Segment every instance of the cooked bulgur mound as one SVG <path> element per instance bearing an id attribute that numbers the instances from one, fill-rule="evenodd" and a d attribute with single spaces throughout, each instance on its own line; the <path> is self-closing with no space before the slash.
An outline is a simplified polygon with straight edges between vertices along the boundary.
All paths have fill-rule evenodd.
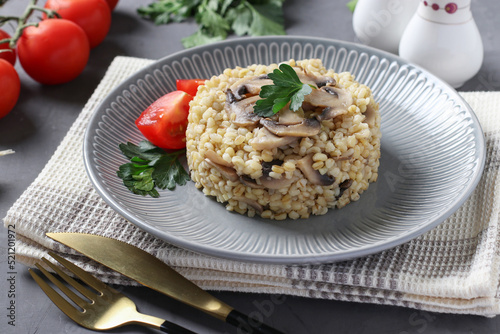
<path id="1" fill-rule="evenodd" d="M 252 65 L 246 68 L 226 69 L 223 74 L 213 77 L 200 87 L 190 106 L 189 123 L 186 133 L 187 139 L 187 158 L 192 180 L 209 196 L 215 196 L 218 202 L 226 203 L 226 209 L 253 217 L 256 213 L 265 218 L 281 220 L 288 218 L 295 219 L 324 214 L 332 207 L 342 208 L 350 202 L 358 200 L 362 192 L 368 188 L 369 183 L 377 180 L 380 154 L 380 115 L 370 89 L 366 86 L 358 83 L 350 73 L 339 73 L 326 69 L 318 59 L 293 61 L 285 62 L 295 69 L 301 81 L 317 87 L 312 93 L 306 96 L 301 108 L 297 112 L 290 111 L 287 106 L 272 118 L 264 118 L 253 113 L 253 106 L 263 85 L 274 84 L 267 75 L 280 65 Z"/>

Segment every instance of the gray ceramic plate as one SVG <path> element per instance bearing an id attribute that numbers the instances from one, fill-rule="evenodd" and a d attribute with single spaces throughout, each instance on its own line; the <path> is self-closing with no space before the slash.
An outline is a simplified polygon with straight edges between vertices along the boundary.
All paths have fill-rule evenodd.
<path id="1" fill-rule="evenodd" d="M 86 132 L 84 147 L 84 160 L 90 179 L 105 201 L 128 220 L 150 233 L 175 245 L 213 256 L 249 261 L 272 263 L 317 263 L 344 260 L 385 250 L 410 240 L 433 228 L 450 216 L 469 197 L 479 180 L 484 166 L 485 148 L 483 133 L 474 113 L 456 91 L 429 73 L 390 54 L 356 44 L 326 39 L 287 36 L 239 39 L 191 49 L 163 58 L 132 76 L 111 93 L 97 109 Z M 361 82 L 372 88 L 382 114 L 382 156 L 378 180 L 355 202 L 340 210 L 332 209 L 325 215 L 302 220 L 274 221 L 248 217 L 226 211 L 225 206 L 205 196 L 190 183 L 173 191 L 162 191 L 160 198 L 140 197 L 129 192 L 116 175 L 119 165 L 126 162 L 118 148 L 120 142 L 139 142 L 143 138 L 133 122 L 144 108 L 162 95 L 174 89 L 176 78 L 207 78 L 221 73 L 224 69 L 256 63 L 268 64 L 291 59 L 314 58 L 321 58 L 325 66 L 338 72 L 349 71 Z"/>

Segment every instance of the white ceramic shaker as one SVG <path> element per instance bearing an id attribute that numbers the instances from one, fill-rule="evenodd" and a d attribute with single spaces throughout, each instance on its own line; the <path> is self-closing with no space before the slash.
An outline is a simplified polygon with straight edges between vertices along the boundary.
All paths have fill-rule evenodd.
<path id="1" fill-rule="evenodd" d="M 484 51 L 480 34 L 470 10 L 471 0 L 422 0 L 419 5 L 417 11 L 404 31 L 399 48 L 399 53 L 401 57 L 426 69 L 456 88 L 461 86 L 478 72 L 483 62 Z"/>
<path id="2" fill-rule="evenodd" d="M 364 44 L 397 54 L 400 39 L 406 26 L 414 14 L 420 1 L 418 0 L 359 0 L 353 14 L 353 29 L 358 39 Z"/>

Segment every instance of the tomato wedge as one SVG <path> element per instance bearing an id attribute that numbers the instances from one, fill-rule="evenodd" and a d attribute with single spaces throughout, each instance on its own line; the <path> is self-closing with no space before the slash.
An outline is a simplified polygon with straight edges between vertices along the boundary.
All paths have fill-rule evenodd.
<path id="1" fill-rule="evenodd" d="M 197 92 L 197 90 L 200 85 L 204 85 L 206 80 L 204 79 L 177 79 L 176 82 L 177 90 L 180 90 L 185 92 L 193 96 L 195 96 Z"/>
<path id="2" fill-rule="evenodd" d="M 185 133 L 188 123 L 189 103 L 193 98 L 193 96 L 183 91 L 178 90 L 169 93 L 163 96 L 154 102 L 143 111 L 135 123 L 143 135 L 154 145 L 164 149 L 183 149 L 186 145 L 186 140 Z"/>

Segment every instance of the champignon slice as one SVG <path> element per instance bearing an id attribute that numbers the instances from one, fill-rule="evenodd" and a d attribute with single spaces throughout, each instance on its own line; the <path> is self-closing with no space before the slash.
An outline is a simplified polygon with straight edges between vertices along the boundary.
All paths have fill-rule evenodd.
<path id="1" fill-rule="evenodd" d="M 322 87 L 328 84 L 334 85 L 335 84 L 335 80 L 331 77 L 325 76 L 317 76 L 309 73 L 304 69 L 301 67 L 293 67 L 296 72 L 299 78 L 302 83 L 311 84 L 317 87 Z"/>
<path id="2" fill-rule="evenodd" d="M 372 128 L 375 124 L 376 113 L 373 107 L 369 104 L 368 103 L 366 110 L 364 114 L 365 115 L 365 119 L 364 122 L 368 124 Z"/>
<path id="3" fill-rule="evenodd" d="M 299 110 L 295 111 L 290 110 L 288 106 L 287 106 L 281 110 L 278 115 L 278 123 L 286 125 L 292 125 L 301 123 L 304 119 L 304 113 L 303 111 L 300 107 Z"/>
<path id="4" fill-rule="evenodd" d="M 339 186 L 340 192 L 338 196 L 335 197 L 338 199 L 342 196 L 345 191 L 346 190 L 353 184 L 353 180 L 352 179 L 348 179 L 339 184 Z"/>
<path id="5" fill-rule="evenodd" d="M 260 178 L 259 179 L 260 182 L 265 188 L 270 189 L 275 189 L 273 190 L 288 188 L 292 183 L 296 181 L 295 177 L 288 179 L 287 178 L 282 176 L 281 178 L 277 179 L 273 178 L 269 176 L 264 176 Z"/>
<path id="6" fill-rule="evenodd" d="M 228 162 L 225 160 L 214 151 L 212 150 L 207 150 L 205 153 L 205 157 L 210 160 L 214 163 L 220 165 L 228 167 L 233 167 L 232 163 Z"/>
<path id="7" fill-rule="evenodd" d="M 346 156 L 342 155 L 337 157 L 333 157 L 334 160 L 337 161 L 344 161 L 349 160 L 353 158 L 353 154 L 351 154 Z"/>
<path id="8" fill-rule="evenodd" d="M 321 174 L 318 170 L 316 170 L 312 167 L 313 161 L 312 156 L 308 155 L 298 160 L 296 164 L 297 166 L 308 180 L 310 183 L 317 185 L 327 186 L 331 185 L 335 182 L 335 178 L 333 176 L 329 176 L 325 174 Z"/>
<path id="9" fill-rule="evenodd" d="M 215 163 L 209 159 L 207 158 L 204 160 L 211 166 L 217 169 L 223 177 L 233 182 L 234 182 L 240 179 L 236 172 L 234 168 L 229 167 L 225 166 Z"/>
<path id="10" fill-rule="evenodd" d="M 244 202 L 245 203 L 251 207 L 260 215 L 262 214 L 263 210 L 263 206 L 261 205 L 256 201 L 246 197 L 242 196 L 233 196 L 233 200 L 234 199 L 240 202 Z"/>
<path id="11" fill-rule="evenodd" d="M 262 172 L 263 176 L 258 179 L 259 183 L 263 185 L 265 188 L 278 190 L 279 189 L 288 188 L 292 183 L 296 181 L 297 177 L 293 177 L 289 179 L 283 175 L 279 178 L 274 178 L 270 176 L 270 172 L 272 171 L 272 167 L 275 165 L 281 166 L 283 164 L 283 160 L 276 159 L 269 162 L 262 162 Z"/>
<path id="12" fill-rule="evenodd" d="M 232 123 L 238 126 L 251 126 L 255 125 L 260 121 L 261 117 L 253 112 L 253 108 L 256 101 L 261 98 L 258 95 L 243 99 L 239 101 L 235 98 L 232 92 L 229 89 L 226 93 L 226 103 L 225 107 L 230 117 Z M 232 116 L 233 113 L 236 116 Z"/>
<path id="13" fill-rule="evenodd" d="M 295 137 L 287 136 L 283 137 L 277 136 L 272 133 L 264 127 L 259 130 L 258 135 L 249 141 L 250 145 L 256 150 L 271 149 L 277 147 L 281 147 L 292 143 L 298 140 L 300 137 Z"/>
<path id="14" fill-rule="evenodd" d="M 313 136 L 317 134 L 321 131 L 321 125 L 318 120 L 313 118 L 303 119 L 301 123 L 296 124 L 292 125 L 283 125 L 269 119 L 264 119 L 264 118 L 259 121 L 264 127 L 272 133 L 278 136 L 283 137 L 287 136 L 296 137 L 306 137 Z"/>
<path id="15" fill-rule="evenodd" d="M 329 120 L 342 115 L 347 114 L 348 110 L 343 107 L 338 107 L 334 108 L 330 107 L 325 107 L 321 113 L 322 114 L 317 115 L 316 118 L 318 121 Z"/>
<path id="16" fill-rule="evenodd" d="M 237 100 L 241 100 L 247 95 L 254 96 L 252 95 L 257 95 L 260 93 L 262 86 L 267 85 L 272 85 L 273 81 L 266 75 L 261 76 L 256 76 L 243 78 L 235 82 L 230 88 L 231 91 L 234 95 Z"/>
<path id="17" fill-rule="evenodd" d="M 304 101 L 306 104 L 310 104 L 314 106 L 324 108 L 323 113 L 317 117 L 321 120 L 324 120 L 333 118 L 347 112 L 346 108 L 353 104 L 352 95 L 346 90 L 329 84 L 318 89 L 314 89 L 311 93 L 305 96 Z"/>
<path id="18" fill-rule="evenodd" d="M 240 178 L 240 181 L 242 184 L 251 188 L 258 189 L 263 189 L 266 188 L 262 185 L 257 183 L 256 180 L 252 179 L 250 176 L 246 175 L 242 175 Z"/>

